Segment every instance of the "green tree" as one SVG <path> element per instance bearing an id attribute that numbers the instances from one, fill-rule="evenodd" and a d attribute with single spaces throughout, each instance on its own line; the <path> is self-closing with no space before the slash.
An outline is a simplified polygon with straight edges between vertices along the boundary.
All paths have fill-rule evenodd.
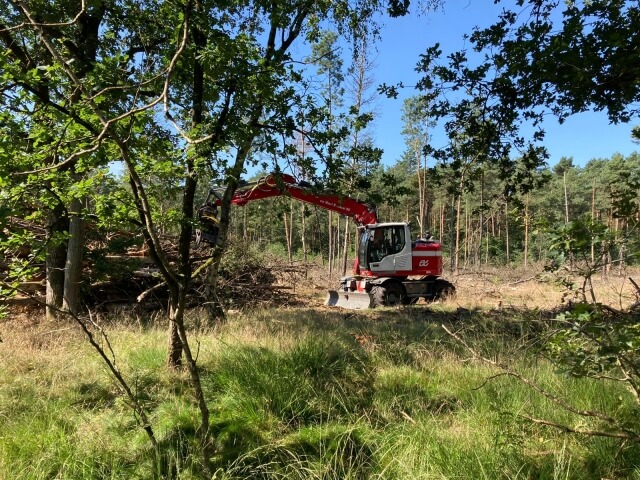
<path id="1" fill-rule="evenodd" d="M 98 128 L 87 113 L 73 104 L 78 95 L 72 83 L 65 76 L 65 67 L 61 65 L 51 42 L 60 39 L 68 60 L 75 63 L 74 77 L 80 82 L 94 83 L 95 63 L 98 54 L 98 27 L 105 17 L 106 11 L 102 2 L 77 12 L 73 23 L 59 23 L 59 19 L 74 9 L 72 2 L 62 2 L 47 5 L 35 18 L 27 4 L 10 2 L 0 9 L 0 42 L 6 53 L 0 61 L 3 120 L 2 130 L 3 142 L 2 157 L 5 199 L 15 213 L 22 211 L 37 220 L 39 216 L 47 226 L 47 234 L 43 248 L 46 265 L 48 316 L 56 316 L 62 310 L 78 313 L 84 225 L 81 202 L 89 187 L 91 166 L 104 160 L 104 149 L 91 146 L 88 137 L 98 135 Z M 37 28 L 14 28 L 15 23 L 40 22 Z M 48 41 L 41 41 L 45 29 Z M 38 251 L 37 242 L 33 242 L 34 251 Z"/>
<path id="2" fill-rule="evenodd" d="M 495 164 L 505 179 L 512 177 L 515 157 L 525 164 L 526 171 L 532 172 L 544 165 L 547 155 L 542 143 L 544 139 L 543 119 L 550 112 L 561 121 L 570 115 L 592 109 L 606 111 L 612 122 L 628 122 L 637 114 L 637 101 L 639 96 L 638 73 L 634 66 L 637 58 L 639 9 L 636 3 L 628 1 L 610 2 L 601 0 L 571 3 L 532 0 L 516 2 L 515 6 L 506 7 L 493 25 L 475 30 L 469 37 L 471 54 L 465 50 L 450 54 L 445 64 L 439 64 L 440 49 L 438 45 L 427 50 L 417 67 L 426 74 L 418 85 L 432 105 L 431 114 L 435 120 L 445 120 L 444 126 L 452 141 L 465 131 L 465 147 L 470 151 L 486 151 L 483 161 Z M 435 151 L 436 156 L 444 161 L 454 158 L 453 145 Z M 522 133 L 523 124 L 534 132 L 529 136 Z"/>
<path id="3" fill-rule="evenodd" d="M 69 218 L 61 210 L 92 187 L 75 176 L 119 160 L 124 166 L 135 214 L 127 217 L 143 236 L 150 256 L 154 259 L 169 292 L 167 311 L 169 330 L 168 364 L 178 366 L 184 358 L 201 419 L 197 432 L 204 477 L 210 478 L 213 440 L 209 425 L 209 409 L 202 388 L 195 358 L 190 349 L 184 319 L 187 295 L 192 277 L 191 242 L 198 180 L 205 178 L 226 185 L 220 210 L 218 243 L 213 250 L 209 276 L 212 314 L 221 315 L 216 295 L 217 276 L 229 230 L 231 199 L 245 170 L 264 153 L 275 159 L 276 166 L 290 158 L 290 150 L 281 139 L 290 137 L 303 119 L 320 110 L 306 92 L 306 83 L 290 52 L 295 42 L 318 40 L 320 22 L 333 23 L 340 34 L 357 40 L 375 32 L 375 14 L 404 15 L 409 2 L 349 1 L 227 2 L 224 6 L 207 0 L 122 2 L 103 0 L 88 3 L 11 0 L 0 7 L 0 41 L 10 55 L 1 57 L 0 74 L 4 119 L 2 167 L 8 178 L 26 178 L 1 187 L 17 205 L 31 194 L 39 206 L 48 206 L 57 218 Z M 178 259 L 171 261 L 159 235 L 157 203 L 153 198 L 156 182 L 168 179 L 180 186 L 175 228 L 178 235 Z M 72 233 L 66 224 L 49 234 L 49 241 L 61 244 Z M 329 135 L 310 138 L 321 152 Z M 330 175 L 340 171 L 338 166 L 326 161 Z M 60 262 L 52 270 L 61 271 Z"/>
<path id="4" fill-rule="evenodd" d="M 370 186 L 369 175 L 379 164 L 382 156 L 382 150 L 375 147 L 374 139 L 370 127 L 374 117 L 374 110 L 377 93 L 371 91 L 374 84 L 373 71 L 375 64 L 371 59 L 370 40 L 363 38 L 355 49 L 352 63 L 348 69 L 347 86 L 347 98 L 350 104 L 346 122 L 348 133 L 345 146 L 347 158 L 344 168 L 345 181 L 347 194 L 354 195 L 353 191 L 359 191 L 368 196 L 368 191 Z M 358 246 L 352 244 L 350 232 L 354 231 L 354 238 L 358 238 L 357 233 L 349 221 L 345 221 L 343 241 L 342 266 L 342 275 L 346 275 L 349 249 L 352 245 L 356 251 Z"/>
<path id="5" fill-rule="evenodd" d="M 420 237 L 424 237 L 427 230 L 426 224 L 430 206 L 428 201 L 429 185 L 427 159 L 425 152 L 425 148 L 430 134 L 429 129 L 432 125 L 429 124 L 429 118 L 426 112 L 428 106 L 423 104 L 425 98 L 419 97 L 412 97 L 405 100 L 403 106 L 403 114 L 402 118 L 404 125 L 402 132 L 405 137 L 405 143 L 407 146 L 407 150 L 405 154 L 411 162 L 417 185 L 418 198 L 417 201 L 418 211 L 416 216 L 420 231 Z"/>
<path id="6" fill-rule="evenodd" d="M 319 39 L 312 47 L 312 61 L 317 67 L 317 71 L 322 79 L 319 103 L 321 107 L 318 118 L 314 122 L 320 125 L 310 127 L 317 131 L 315 144 L 319 145 L 326 144 L 326 160 L 332 171 L 344 161 L 344 152 L 341 145 L 346 135 L 346 129 L 343 108 L 344 102 L 344 80 L 343 63 L 337 33 L 332 31 L 327 31 L 322 33 Z M 333 270 L 338 244 L 334 237 L 339 235 L 339 229 L 334 229 L 333 215 L 329 211 L 328 240 L 328 255 L 329 273 Z M 333 183 L 332 188 L 335 188 L 337 175 L 328 180 Z"/>

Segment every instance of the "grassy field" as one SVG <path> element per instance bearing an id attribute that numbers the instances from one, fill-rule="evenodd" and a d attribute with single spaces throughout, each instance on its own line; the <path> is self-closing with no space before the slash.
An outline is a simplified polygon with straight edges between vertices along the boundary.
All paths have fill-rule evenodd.
<path id="1" fill-rule="evenodd" d="M 607 412 L 633 425 L 638 423 L 639 413 L 635 399 L 620 385 L 570 377 L 561 373 L 540 354 L 549 330 L 547 310 L 556 307 L 562 298 L 557 288 L 544 284 L 478 276 L 458 279 L 458 298 L 447 303 L 357 312 L 328 309 L 313 305 L 303 308 L 271 308 L 229 315 L 228 323 L 214 328 L 198 327 L 194 316 L 192 338 L 212 414 L 211 427 L 216 435 L 215 479 L 411 479 L 640 478 L 640 446 L 620 440 L 571 434 L 531 421 L 543 419 L 575 428 L 601 430 L 605 427 L 598 420 L 571 414 L 515 378 L 497 375 L 501 371 L 475 357 L 443 329 L 452 330 L 484 357 L 501 362 L 557 395 L 570 400 L 577 408 Z M 120 389 L 74 324 L 44 322 L 31 314 L 13 316 L 0 324 L 0 479 L 150 479 L 153 471 L 151 447 Z M 113 348 L 113 357 L 147 410 L 173 478 L 201 478 L 198 456 L 194 448 L 194 433 L 199 417 L 189 389 L 186 374 L 165 368 L 166 343 L 164 324 L 114 317 L 101 319 Z M 624 292 L 624 285 L 602 287 L 603 291 Z"/>

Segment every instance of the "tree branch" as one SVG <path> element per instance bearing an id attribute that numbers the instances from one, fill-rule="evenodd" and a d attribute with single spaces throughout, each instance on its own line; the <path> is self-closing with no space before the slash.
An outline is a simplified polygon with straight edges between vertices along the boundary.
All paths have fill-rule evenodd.
<path id="1" fill-rule="evenodd" d="M 596 411 L 579 409 L 570 404 L 560 397 L 547 391 L 532 381 L 520 374 L 509 369 L 509 367 L 487 358 L 479 354 L 471 347 L 458 335 L 452 332 L 444 325 L 441 325 L 443 329 L 463 346 L 473 355 L 473 357 L 502 370 L 502 374 L 497 376 L 506 375 L 511 376 L 517 379 L 555 404 L 570 412 L 580 416 L 596 418 L 604 421 L 619 428 L 618 422 L 612 417 Z M 622 431 L 632 436 L 637 436 L 636 432 L 621 428 Z"/>
<path id="2" fill-rule="evenodd" d="M 608 432 L 604 431 L 575 428 L 562 424 L 542 419 L 535 418 L 527 415 L 520 414 L 519 416 L 526 419 L 530 422 L 542 425 L 549 426 L 559 429 L 567 433 L 572 433 L 590 436 L 594 436 L 627 440 L 631 440 L 636 442 L 640 441 L 640 436 L 632 432 Z"/>

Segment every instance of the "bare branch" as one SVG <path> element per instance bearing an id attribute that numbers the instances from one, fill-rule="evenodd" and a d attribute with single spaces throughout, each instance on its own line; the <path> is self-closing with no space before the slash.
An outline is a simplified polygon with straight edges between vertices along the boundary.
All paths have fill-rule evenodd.
<path id="1" fill-rule="evenodd" d="M 134 85 L 118 85 L 106 87 L 100 90 L 93 95 L 89 100 L 94 100 L 98 97 L 112 91 L 125 91 L 129 90 L 136 89 L 140 91 L 142 87 L 151 84 L 155 81 L 163 76 L 165 76 L 167 71 L 166 70 L 142 82 L 138 83 Z"/>
<path id="2" fill-rule="evenodd" d="M 444 325 L 441 326 L 449 335 L 455 339 L 462 345 L 472 354 L 474 358 L 478 359 L 503 371 L 502 375 L 506 375 L 514 377 L 540 394 L 557 405 L 570 412 L 580 416 L 596 418 L 617 426 L 618 422 L 612 417 L 596 411 L 579 409 L 570 404 L 560 397 L 547 391 L 529 379 L 518 373 L 513 371 L 507 366 L 485 357 L 479 354 L 471 347 L 458 335 L 452 332 Z M 629 431 L 630 436 L 636 434 L 633 432 Z"/>
<path id="3" fill-rule="evenodd" d="M 66 166 L 74 163 L 77 159 L 94 152 L 100 147 L 101 141 L 103 136 L 106 135 L 107 130 L 105 128 L 96 139 L 97 143 L 93 146 L 89 148 L 77 151 L 72 154 L 61 162 L 45 167 L 37 169 L 18 172 L 13 173 L 13 175 L 20 176 L 41 173 L 62 168 Z"/>
<path id="4" fill-rule="evenodd" d="M 167 284 L 166 282 L 162 282 L 158 284 L 157 284 L 141 293 L 141 294 L 137 296 L 136 301 L 139 303 L 143 301 L 146 297 L 155 291 L 160 289 L 161 288 L 166 286 Z"/>
<path id="5" fill-rule="evenodd" d="M 5 27 L 0 29 L 0 33 L 15 31 L 25 28 L 30 28 L 37 27 L 41 28 L 70 26 L 76 24 L 81 16 L 86 12 L 86 0 L 81 0 L 81 8 L 80 10 L 73 19 L 67 22 L 41 23 L 31 21 L 22 23 L 11 27 Z M 20 3 L 13 0 L 8 1 L 15 7 L 13 8 L 19 9 Z"/>
<path id="6" fill-rule="evenodd" d="M 567 433 L 572 433 L 590 436 L 595 436 L 636 441 L 640 441 L 640 436 L 634 433 L 618 432 L 610 432 L 604 431 L 575 428 L 562 424 L 542 419 L 532 417 L 525 415 L 518 415 L 533 423 L 553 427 L 561 430 Z"/>

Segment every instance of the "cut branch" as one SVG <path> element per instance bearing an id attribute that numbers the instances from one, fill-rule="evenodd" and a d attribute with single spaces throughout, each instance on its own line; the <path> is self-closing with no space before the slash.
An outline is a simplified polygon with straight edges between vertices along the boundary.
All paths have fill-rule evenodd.
<path id="1" fill-rule="evenodd" d="M 635 441 L 635 442 L 640 441 L 640 436 L 634 433 L 620 432 L 610 432 L 604 431 L 575 428 L 562 424 L 542 419 L 535 418 L 527 415 L 518 415 L 533 423 L 553 427 L 568 433 L 572 433 L 590 436 L 594 436 L 612 438 Z"/>

